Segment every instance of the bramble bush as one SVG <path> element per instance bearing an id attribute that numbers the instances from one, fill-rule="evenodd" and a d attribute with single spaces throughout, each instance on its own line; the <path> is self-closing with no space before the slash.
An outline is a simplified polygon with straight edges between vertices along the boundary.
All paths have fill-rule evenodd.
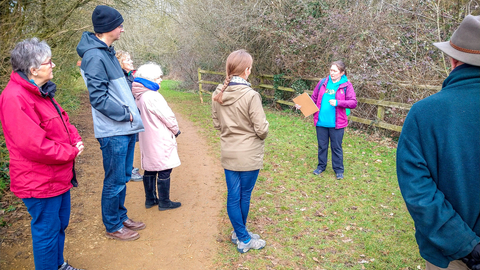
<path id="1" fill-rule="evenodd" d="M 304 1 L 288 0 L 221 3 L 216 0 L 189 2 L 193 6 L 178 19 L 184 27 L 176 28 L 176 59 L 171 70 L 190 82 L 192 88 L 196 88 L 195 77 L 197 67 L 219 71 L 224 70 L 224 61 L 231 50 L 246 48 L 254 57 L 253 74 L 282 74 L 300 79 L 307 77 L 326 77 L 330 62 L 341 59 L 346 63 L 349 77 L 355 88 L 358 97 L 376 99 L 411 104 L 436 92 L 450 70 L 448 62 L 433 43 L 448 40 L 466 14 L 480 14 L 480 6 L 478 1 L 457 0 L 445 1 L 415 0 L 367 0 L 349 1 L 327 0 L 308 0 Z M 387 109 L 385 121 L 401 126 L 408 110 Z M 355 111 L 356 116 L 373 120 L 376 115 L 376 105 L 361 104 Z M 288 93 L 275 93 L 276 98 L 288 96 Z M 181 40 L 180 36 L 190 38 Z"/>

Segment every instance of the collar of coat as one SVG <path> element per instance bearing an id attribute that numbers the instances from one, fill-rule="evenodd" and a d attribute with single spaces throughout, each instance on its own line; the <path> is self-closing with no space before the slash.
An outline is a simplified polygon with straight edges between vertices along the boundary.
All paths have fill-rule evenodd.
<path id="1" fill-rule="evenodd" d="M 250 87 L 252 85 L 249 82 L 242 78 L 238 76 L 233 76 L 229 84 L 230 85 L 235 85 L 242 84 L 246 85 Z"/>
<path id="2" fill-rule="evenodd" d="M 48 96 L 52 98 L 55 96 L 56 88 L 56 84 L 50 81 L 49 81 L 40 87 L 37 86 L 33 81 L 34 80 L 29 80 L 27 76 L 24 72 L 20 71 L 12 72 L 12 76 L 16 73 L 19 77 L 21 77 L 16 80 L 20 84 L 27 89 L 40 95 L 43 97 L 47 97 Z"/>

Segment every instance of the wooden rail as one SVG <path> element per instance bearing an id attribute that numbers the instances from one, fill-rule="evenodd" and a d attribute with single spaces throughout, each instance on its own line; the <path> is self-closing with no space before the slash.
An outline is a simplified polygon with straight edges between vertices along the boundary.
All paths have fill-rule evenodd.
<path id="1" fill-rule="evenodd" d="M 401 132 L 402 126 L 393 125 L 385 122 L 384 120 L 385 116 L 385 107 L 407 110 L 410 110 L 412 105 L 401 103 L 382 100 L 379 100 L 357 97 L 358 102 L 377 106 L 377 114 L 376 119 L 366 119 L 350 115 L 348 120 L 390 130 Z M 216 85 L 224 83 L 222 82 L 218 82 L 202 80 L 202 74 L 208 74 L 221 75 L 225 76 L 225 73 L 205 70 L 198 68 L 198 74 L 199 94 L 202 104 L 203 102 L 203 97 L 202 93 L 213 94 L 208 91 L 203 90 L 202 84 L 211 84 Z M 273 85 L 265 84 L 264 79 L 273 79 L 274 75 L 260 75 L 255 77 L 260 79 L 260 85 L 252 85 L 252 88 L 261 89 L 273 89 L 288 92 L 295 92 L 295 89 L 287 87 L 280 86 L 276 89 Z M 294 106 L 294 103 L 290 101 L 280 100 L 275 100 L 276 103 L 292 106 Z M 323 78 L 310 77 L 301 79 L 314 82 L 320 81 Z M 287 76 L 283 76 L 282 79 L 298 79 L 298 78 Z M 261 94 L 266 98 L 272 99 L 275 97 Z M 305 92 L 311 95 L 314 91 L 308 90 Z M 432 88 L 437 86 L 428 86 Z M 383 93 L 380 98 L 384 97 Z"/>

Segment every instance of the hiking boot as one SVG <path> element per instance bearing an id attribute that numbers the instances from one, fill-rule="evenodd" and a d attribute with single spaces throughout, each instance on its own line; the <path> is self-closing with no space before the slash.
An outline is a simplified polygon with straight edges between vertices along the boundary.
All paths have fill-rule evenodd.
<path id="1" fill-rule="evenodd" d="M 158 207 L 159 211 L 161 211 L 173 209 L 177 208 L 181 206 L 181 202 L 174 202 L 169 199 L 170 187 L 170 176 L 169 178 L 163 179 L 157 178 L 158 200 Z"/>
<path id="2" fill-rule="evenodd" d="M 131 230 L 136 230 L 134 231 L 142 230 L 146 228 L 146 225 L 142 222 L 136 222 L 131 219 L 128 219 L 124 221 L 123 224 L 125 227 Z"/>
<path id="3" fill-rule="evenodd" d="M 117 231 L 112 233 L 106 232 L 106 237 L 109 238 L 124 241 L 132 241 L 138 239 L 140 236 L 137 232 L 129 229 L 125 227 L 123 227 Z"/>
<path id="4" fill-rule="evenodd" d="M 82 270 L 84 269 L 79 269 L 75 268 L 68 264 L 68 261 L 64 262 L 58 269 L 59 270 Z"/>
<path id="5" fill-rule="evenodd" d="M 133 168 L 132 170 L 131 179 L 129 180 L 136 182 L 142 181 L 143 180 L 143 176 L 139 173 L 139 168 Z"/>
<path id="6" fill-rule="evenodd" d="M 318 168 L 314 170 L 313 173 L 315 175 L 321 175 L 322 172 L 324 172 L 320 169 Z"/>
<path id="7" fill-rule="evenodd" d="M 235 231 L 232 232 L 231 240 L 233 244 L 237 244 L 238 246 L 238 239 Z M 260 239 L 260 236 L 257 234 L 255 234 L 247 230 L 248 234 L 249 234 L 250 238 L 255 239 Z"/>
<path id="8" fill-rule="evenodd" d="M 337 180 L 341 180 L 345 178 L 344 177 L 343 173 L 336 173 L 336 178 Z"/>
<path id="9" fill-rule="evenodd" d="M 243 241 L 239 241 L 239 242 L 237 245 L 237 250 L 241 253 L 245 253 L 249 251 L 250 249 L 254 249 L 258 250 L 264 248 L 267 242 L 261 239 L 253 239 L 252 237 L 248 243 L 244 243 Z"/>

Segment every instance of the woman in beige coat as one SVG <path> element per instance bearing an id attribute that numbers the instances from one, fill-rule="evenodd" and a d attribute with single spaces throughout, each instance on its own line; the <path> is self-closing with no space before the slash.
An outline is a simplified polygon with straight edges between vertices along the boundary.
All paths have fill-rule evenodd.
<path id="1" fill-rule="evenodd" d="M 141 160 L 142 168 L 145 170 L 143 180 L 146 197 L 145 207 L 150 208 L 158 204 L 158 209 L 162 211 L 177 208 L 181 206 L 181 202 L 173 202 L 169 200 L 170 186 L 170 176 L 173 167 L 177 167 L 181 164 L 177 151 L 177 147 L 176 138 L 180 133 L 177 121 L 174 114 L 161 94 L 157 92 L 160 88 L 163 73 L 158 65 L 154 64 L 145 64 L 140 67 L 135 74 L 135 78 L 132 84 L 132 91 L 143 122 L 145 127 L 145 131 L 139 133 L 139 140 L 141 152 Z M 155 181 L 158 189 L 158 199 L 156 193 Z"/>
<path id="2" fill-rule="evenodd" d="M 234 229 L 232 236 L 232 242 L 236 244 L 239 252 L 244 253 L 251 249 L 262 249 L 267 243 L 258 235 L 247 231 L 246 224 L 249 210 L 251 194 L 255 185 L 259 172 L 263 165 L 264 145 L 264 140 L 267 136 L 269 124 L 263 110 L 260 94 L 251 88 L 247 80 L 251 72 L 253 59 L 249 53 L 244 50 L 239 50 L 231 53 L 227 59 L 226 66 L 226 78 L 223 85 L 219 85 L 213 94 L 212 109 L 213 126 L 220 131 L 221 143 L 221 163 L 225 170 L 226 182 L 228 190 L 227 205 L 228 215 Z"/>

